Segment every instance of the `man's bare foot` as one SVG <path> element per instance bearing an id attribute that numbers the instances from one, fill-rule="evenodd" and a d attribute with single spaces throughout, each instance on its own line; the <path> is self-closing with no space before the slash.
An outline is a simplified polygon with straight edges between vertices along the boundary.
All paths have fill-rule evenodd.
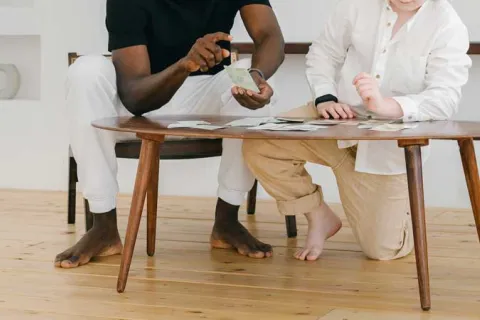
<path id="1" fill-rule="evenodd" d="M 322 253 L 325 241 L 337 233 L 341 229 L 342 225 L 341 221 L 326 203 L 323 203 L 319 208 L 306 215 L 308 222 L 308 233 L 306 243 L 304 247 L 296 252 L 294 255 L 295 259 L 312 261 L 317 260 Z"/>
<path id="2" fill-rule="evenodd" d="M 237 250 L 241 254 L 253 258 L 262 258 L 271 257 L 273 253 L 272 246 L 261 242 L 251 235 L 247 229 L 238 221 L 238 211 L 239 207 L 227 203 L 220 199 L 218 199 L 216 213 L 216 217 L 210 241 L 212 248 L 228 249 L 233 248 Z"/>
<path id="3" fill-rule="evenodd" d="M 68 268 L 75 268 L 79 266 L 87 264 L 93 257 L 100 256 L 105 256 L 121 254 L 123 248 L 117 227 L 116 218 L 116 211 L 115 209 L 107 213 L 99 214 L 94 214 L 94 221 L 93 226 L 82 238 L 77 244 L 56 256 L 55 263 L 55 267 Z"/>

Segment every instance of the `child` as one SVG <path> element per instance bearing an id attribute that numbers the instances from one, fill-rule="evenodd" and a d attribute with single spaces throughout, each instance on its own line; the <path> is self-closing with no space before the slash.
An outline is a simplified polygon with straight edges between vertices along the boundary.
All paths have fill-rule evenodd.
<path id="1" fill-rule="evenodd" d="M 461 89 L 467 81 L 471 61 L 467 54 L 469 39 L 467 29 L 447 0 L 340 0 L 320 37 L 313 43 L 307 56 L 307 76 L 315 103 L 308 104 L 325 118 L 346 119 L 369 113 L 382 118 L 400 119 L 405 122 L 449 119 L 456 113 L 461 97 Z M 299 260 L 316 260 L 322 252 L 325 240 L 334 235 L 341 227 L 341 221 L 323 200 L 321 187 L 315 185 L 304 167 L 306 161 L 330 166 L 335 174 L 343 207 L 354 234 L 365 254 L 372 259 L 389 260 L 402 257 L 410 253 L 413 247 L 413 236 L 409 211 L 408 191 L 403 150 L 391 141 L 250 141 L 244 144 L 244 155 L 250 168 L 269 194 L 277 200 L 279 211 L 286 215 L 305 214 L 309 224 L 306 245 L 294 255 Z"/>

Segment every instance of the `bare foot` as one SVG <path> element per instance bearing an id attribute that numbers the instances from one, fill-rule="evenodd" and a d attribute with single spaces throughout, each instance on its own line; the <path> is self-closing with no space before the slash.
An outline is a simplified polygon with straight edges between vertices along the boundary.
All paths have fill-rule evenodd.
<path id="1" fill-rule="evenodd" d="M 216 218 L 210 241 L 212 248 L 227 249 L 234 248 L 242 255 L 254 258 L 264 258 L 271 257 L 273 254 L 272 246 L 261 242 L 251 235 L 249 231 L 238 221 L 238 207 L 229 204 L 220 199 L 219 198 L 217 205 Z"/>
<path id="2" fill-rule="evenodd" d="M 77 244 L 56 256 L 55 261 L 55 266 L 62 268 L 75 268 L 79 266 L 87 264 L 93 257 L 100 256 L 105 256 L 121 254 L 123 248 L 117 228 L 116 219 L 116 211 L 113 210 L 108 213 L 100 214 L 94 214 L 94 222 L 93 226 L 82 238 Z"/>
<path id="3" fill-rule="evenodd" d="M 307 214 L 306 215 L 308 222 L 308 233 L 306 243 L 304 247 L 296 252 L 294 255 L 295 259 L 312 261 L 317 260 L 322 253 L 325 241 L 337 233 L 341 229 L 342 225 L 341 221 L 325 202 L 319 208 L 312 212 Z"/>

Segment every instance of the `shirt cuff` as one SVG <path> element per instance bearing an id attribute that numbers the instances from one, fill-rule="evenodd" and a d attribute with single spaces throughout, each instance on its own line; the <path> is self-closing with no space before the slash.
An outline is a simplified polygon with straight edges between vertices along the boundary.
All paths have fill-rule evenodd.
<path id="1" fill-rule="evenodd" d="M 403 116 L 402 118 L 403 122 L 414 122 L 419 120 L 418 118 L 419 108 L 417 103 L 411 98 L 406 96 L 403 96 L 399 97 L 395 97 L 391 98 L 394 99 L 401 107 L 403 111 Z"/>

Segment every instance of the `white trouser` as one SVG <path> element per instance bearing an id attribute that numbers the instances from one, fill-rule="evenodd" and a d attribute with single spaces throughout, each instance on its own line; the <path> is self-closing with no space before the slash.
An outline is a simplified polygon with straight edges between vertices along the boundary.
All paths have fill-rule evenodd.
<path id="1" fill-rule="evenodd" d="M 68 70 L 66 97 L 68 112 L 71 149 L 78 165 L 78 177 L 83 189 L 83 195 L 89 202 L 90 210 L 94 213 L 105 213 L 116 207 L 116 199 L 119 189 L 117 179 L 117 161 L 114 144 L 118 141 L 133 137 L 98 129 L 91 126 L 92 121 L 106 117 L 131 116 L 120 100 L 117 91 L 115 70 L 111 60 L 100 55 L 79 57 Z M 252 116 L 267 116 L 275 114 L 271 104 L 261 109 L 254 111 L 242 107 L 233 97 L 231 93 L 232 83 L 226 72 L 223 71 L 213 76 L 197 76 L 188 78 L 168 104 L 157 110 L 144 115 L 145 117 L 164 114 L 210 114 Z M 242 140 L 224 139 L 223 150 L 218 179 L 219 184 L 218 197 L 233 205 L 241 205 L 247 193 L 253 186 L 254 178 L 244 162 L 242 154 Z M 234 64 L 239 67 L 248 68 L 251 60 L 240 60 Z"/>

